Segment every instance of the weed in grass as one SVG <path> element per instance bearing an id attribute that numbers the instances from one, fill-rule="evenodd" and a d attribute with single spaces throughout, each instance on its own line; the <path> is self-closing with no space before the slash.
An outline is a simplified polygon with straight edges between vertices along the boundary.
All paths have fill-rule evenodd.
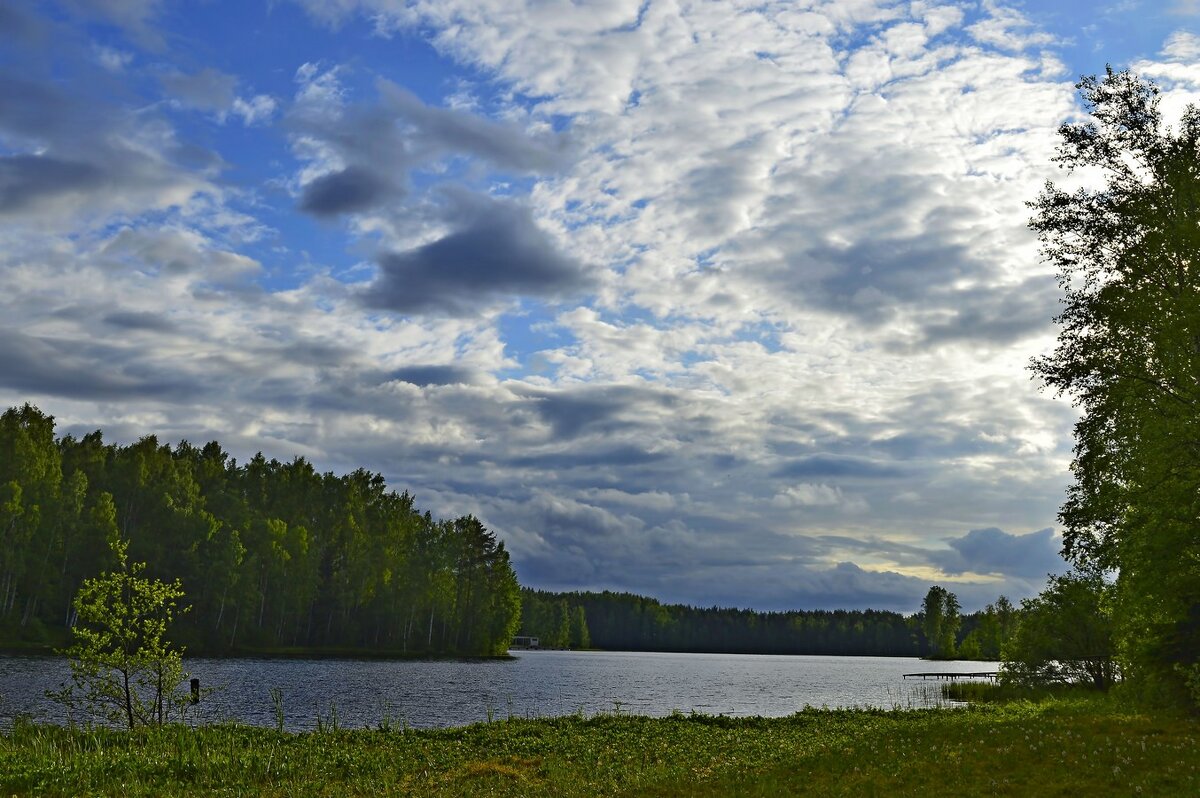
<path id="1" fill-rule="evenodd" d="M 283 692 L 281 688 L 277 687 L 271 687 L 270 693 L 276 725 L 277 731 L 283 732 L 285 719 L 284 712 Z"/>

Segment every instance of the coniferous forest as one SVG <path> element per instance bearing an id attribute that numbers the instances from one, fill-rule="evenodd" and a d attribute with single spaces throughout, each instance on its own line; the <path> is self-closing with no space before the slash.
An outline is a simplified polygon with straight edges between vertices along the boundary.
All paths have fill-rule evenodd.
<path id="1" fill-rule="evenodd" d="M 520 619 L 519 587 L 505 547 L 473 516 L 440 521 L 416 509 L 411 495 L 388 490 L 382 476 L 361 469 L 341 476 L 318 472 L 303 457 L 284 463 L 258 455 L 239 464 L 214 441 L 198 448 L 185 441 L 171 447 L 150 436 L 124 447 L 105 443 L 99 431 L 81 437 L 55 436 L 54 419 L 28 404 L 0 415 L 0 643 L 62 643 L 74 621 L 72 600 L 82 581 L 113 566 L 109 540 L 116 535 L 128 541 L 130 559 L 147 563 L 149 576 L 181 581 L 190 610 L 177 620 L 172 636 L 193 654 L 280 650 L 293 647 L 414 654 L 492 655 L 505 652 Z"/>

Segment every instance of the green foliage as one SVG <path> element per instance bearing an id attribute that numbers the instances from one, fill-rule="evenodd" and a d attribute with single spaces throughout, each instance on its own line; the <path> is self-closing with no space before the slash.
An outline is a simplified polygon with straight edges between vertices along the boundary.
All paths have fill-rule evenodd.
<path id="1" fill-rule="evenodd" d="M 1200 659 L 1200 636 L 1191 620 L 1200 602 L 1200 539 L 1195 532 L 1200 510 L 1200 379 L 1200 285 L 1195 258 L 1200 249 L 1200 112 L 1189 106 L 1174 131 L 1164 126 L 1155 85 L 1110 68 L 1102 79 L 1085 78 L 1077 85 L 1092 120 L 1063 127 L 1059 160 L 1069 170 L 1084 169 L 1103 178 L 1103 186 L 1067 193 L 1050 184 L 1036 201 L 1031 226 L 1041 236 L 1043 256 L 1057 267 L 1065 295 L 1056 350 L 1033 363 L 1033 370 L 1057 393 L 1070 395 L 1082 412 L 1075 428 L 1073 482 L 1059 516 L 1064 526 L 1065 553 L 1081 567 L 1119 573 L 1115 599 L 1116 645 L 1124 674 L 1138 687 L 1172 701 L 1185 695 L 1186 676 Z"/>
<path id="2" fill-rule="evenodd" d="M 1076 700 L 1080 699 L 1087 700 L 1096 693 L 1090 685 L 1045 682 L 1036 684 L 1017 683 L 1011 680 L 1003 681 L 960 681 L 944 682 L 941 686 L 941 695 L 945 700 L 977 704 L 989 703 L 1040 702 L 1057 701 L 1067 699 Z"/>
<path id="3" fill-rule="evenodd" d="M 296 734 L 238 726 L 141 728 L 135 734 L 17 724 L 0 738 L 0 789 L 4 794 L 157 796 L 236 795 L 592 796 L 887 795 L 1194 795 L 1200 787 L 1200 731 L 1195 720 L 1162 714 L 1147 717 L 1093 697 L 996 706 L 896 712 L 807 710 L 785 718 L 734 718 L 679 714 L 661 719 L 625 715 L 508 720 L 449 730 L 346 730 Z"/>
<path id="4" fill-rule="evenodd" d="M 591 640 L 586 618 L 586 612 L 582 606 L 576 606 L 572 614 L 569 645 L 573 648 L 580 649 L 587 649 L 591 647 Z"/>
<path id="5" fill-rule="evenodd" d="M 378 651 L 399 654 L 503 654 L 520 619 L 520 590 L 505 547 L 473 516 L 441 521 L 416 511 L 410 494 L 389 491 L 382 477 L 361 469 L 342 476 L 319 473 L 302 457 L 285 463 L 258 455 L 241 465 L 212 441 L 199 449 L 185 441 L 171 448 L 150 435 L 128 446 L 105 445 L 100 432 L 54 440 L 54 419 L 27 405 L 0 415 L 0 644 L 65 643 L 76 620 L 73 598 L 81 583 L 110 565 L 112 556 L 104 541 L 118 531 L 132 560 L 146 563 L 146 576 L 180 580 L 194 609 L 172 629 L 173 639 L 193 652 L 214 654 L 300 648 Z"/>
<path id="6" fill-rule="evenodd" d="M 963 621 L 969 621 L 973 627 L 964 637 L 958 647 L 957 656 L 961 659 L 994 661 L 1000 659 L 1003 647 L 1015 632 L 1018 620 L 1017 611 L 1006 597 L 1002 595 L 994 603 L 987 605 L 983 611 L 966 617 Z"/>
<path id="7" fill-rule="evenodd" d="M 127 554 L 128 544 L 114 534 L 109 543 L 116 560 L 116 570 L 83 581 L 74 603 L 79 621 L 73 630 L 76 642 L 65 652 L 71 668 L 71 684 L 49 695 L 67 706 L 69 711 L 134 728 L 139 725 L 160 725 L 183 715 L 191 698 L 179 688 L 187 676 L 182 669 L 182 651 L 168 644 L 165 635 L 176 614 L 179 599 L 185 595 L 178 580 L 170 584 L 144 577 L 145 563 L 130 563 Z"/>
<path id="8" fill-rule="evenodd" d="M 935 658 L 951 659 L 956 655 L 956 635 L 961 623 L 960 606 L 956 595 L 937 585 L 931 587 L 923 601 L 920 615 L 921 627 L 930 648 L 931 655 Z"/>
<path id="9" fill-rule="evenodd" d="M 1087 684 L 1099 689 L 1108 689 L 1116 680 L 1117 668 L 1114 662 L 1110 600 L 1111 589 L 1099 576 L 1075 573 L 1062 576 L 1052 576 L 1046 589 L 1036 597 L 1022 601 L 1019 623 L 1015 635 L 1004 647 L 1002 677 L 1003 681 L 1029 685 L 1063 682 Z"/>
<path id="10" fill-rule="evenodd" d="M 523 589 L 521 634 L 538 636 L 544 645 L 555 645 L 565 627 L 569 646 L 590 647 L 573 638 L 585 623 L 590 645 L 601 649 L 645 651 L 681 651 L 780 654 L 832 654 L 898 656 L 918 656 L 922 651 L 914 638 L 915 620 L 895 612 L 834 610 L 762 612 L 747 609 L 666 605 L 650 597 L 609 591 L 558 593 Z"/>

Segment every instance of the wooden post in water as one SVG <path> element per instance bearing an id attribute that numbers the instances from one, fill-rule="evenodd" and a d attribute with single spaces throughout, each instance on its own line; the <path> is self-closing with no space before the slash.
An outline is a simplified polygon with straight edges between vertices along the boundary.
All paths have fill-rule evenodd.
<path id="1" fill-rule="evenodd" d="M 200 681 L 197 677 L 190 680 L 191 698 L 191 704 L 198 704 L 200 700 Z"/>

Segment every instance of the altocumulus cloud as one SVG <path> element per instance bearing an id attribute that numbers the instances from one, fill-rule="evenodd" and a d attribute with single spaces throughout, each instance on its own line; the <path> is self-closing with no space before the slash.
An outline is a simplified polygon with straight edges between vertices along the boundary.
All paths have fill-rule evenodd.
<path id="1" fill-rule="evenodd" d="M 464 111 L 430 107 L 405 88 L 383 78 L 375 82 L 375 98 L 355 103 L 348 99 L 337 69 L 323 70 L 307 62 L 296 73 L 300 89 L 288 119 L 297 153 L 309 162 L 301 175 L 300 210 L 324 218 L 376 210 L 384 211 L 407 198 L 413 170 L 441 168 L 439 161 L 446 158 L 473 158 L 510 173 L 545 173 L 564 165 L 570 145 L 566 137 L 554 132 L 532 136 L 513 124 L 498 123 Z"/>
<path id="2" fill-rule="evenodd" d="M 1096 31 L 1058 28 L 1035 0 L 1023 4 L 841 0 L 819 3 L 524 2 L 520 0 L 350 0 L 293 4 L 211 3 L 178 7 L 152 0 L 68 0 L 54 7 L 17 0 L 0 6 L 0 403 L 37 402 L 74 433 L 103 428 L 112 439 L 221 440 L 235 455 L 308 456 L 321 468 L 377 470 L 436 514 L 476 513 L 507 542 L 522 579 L 535 586 L 632 590 L 674 600 L 767 607 L 877 606 L 913 610 L 932 581 L 954 589 L 968 608 L 1036 591 L 1046 571 L 1062 570 L 1050 524 L 1066 483 L 1073 409 L 1036 392 L 1024 364 L 1049 344 L 1057 289 L 1025 224 L 1025 204 L 1050 177 L 1057 126 L 1078 115 L 1071 79 L 1101 63 L 1064 64 L 1071 46 L 1157 24 L 1165 53 L 1116 52 L 1167 83 L 1170 109 L 1198 88 L 1195 38 L 1147 4 L 1094 17 Z M 289 47 L 262 47 L 284 29 Z"/>

